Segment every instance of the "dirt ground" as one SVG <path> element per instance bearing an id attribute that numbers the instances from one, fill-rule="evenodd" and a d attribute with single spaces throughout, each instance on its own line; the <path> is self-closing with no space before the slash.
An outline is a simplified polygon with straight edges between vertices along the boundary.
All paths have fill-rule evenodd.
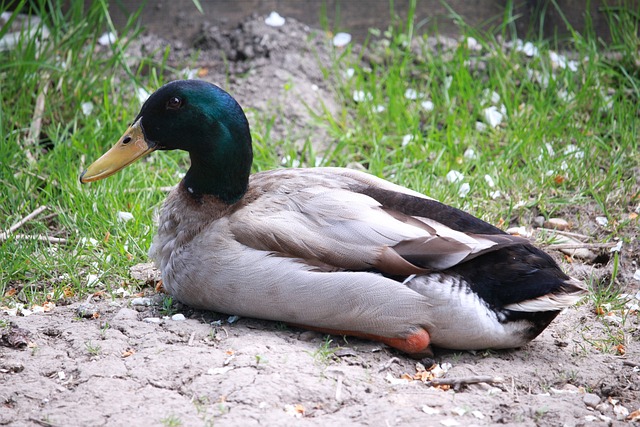
<path id="1" fill-rule="evenodd" d="M 417 362 L 379 343 L 307 332 L 277 323 L 198 311 L 178 305 L 168 311 L 152 283 L 143 288 L 143 295 L 124 295 L 115 299 L 101 295 L 26 317 L 0 312 L 0 425 L 31 426 L 153 426 L 346 425 L 399 426 L 516 425 L 575 426 L 639 424 L 640 396 L 640 335 L 638 331 L 639 281 L 632 278 L 638 257 L 638 246 L 622 254 L 620 281 L 625 285 L 626 305 L 608 307 L 606 315 L 598 317 L 590 300 L 562 313 L 542 335 L 523 348 L 506 351 L 458 352 L 436 350 L 434 361 Z M 329 64 L 329 51 L 321 31 L 315 39 L 310 28 L 290 20 L 281 28 L 266 27 L 264 17 L 247 20 L 237 30 L 225 32 L 210 26 L 203 27 L 197 40 L 174 42 L 174 64 L 190 56 L 194 46 L 203 50 L 196 64 L 208 72 L 201 77 L 227 86 L 242 105 L 256 111 L 282 111 L 273 132 L 302 140 L 310 135 L 321 148 L 324 135 L 312 126 L 305 105 L 317 108 L 321 99 L 330 110 L 337 105 L 317 62 Z M 574 263 L 569 273 L 581 278 L 611 274 L 608 266 Z M 131 46 L 132 52 L 149 52 L 170 42 L 147 34 Z M 302 129 L 307 135 L 286 134 L 290 128 Z M 220 51 L 226 53 L 228 69 L 221 65 Z M 436 385 L 438 379 L 450 380 L 452 385 Z"/>

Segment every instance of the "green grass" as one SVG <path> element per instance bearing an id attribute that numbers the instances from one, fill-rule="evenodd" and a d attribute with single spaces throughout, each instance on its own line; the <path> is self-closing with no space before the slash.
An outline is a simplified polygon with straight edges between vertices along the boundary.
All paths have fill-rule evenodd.
<path id="1" fill-rule="evenodd" d="M 337 114 L 315 110 L 315 121 L 329 133 L 332 145 L 326 153 L 315 152 L 310 142 L 301 148 L 288 141 L 273 141 L 270 134 L 278 116 L 254 111 L 255 170 L 270 169 L 295 163 L 314 166 L 319 155 L 323 165 L 358 165 L 370 172 L 470 212 L 494 224 L 514 225 L 529 224 L 533 215 L 560 216 L 574 222 L 574 229 L 605 243 L 617 237 L 628 243 L 636 237 L 638 221 L 631 216 L 638 205 L 640 71 L 637 63 L 638 19 L 628 9 L 609 9 L 613 42 L 606 47 L 589 31 L 565 41 L 577 63 L 577 71 L 554 67 L 548 53 L 558 50 L 555 41 L 535 39 L 539 55 L 530 58 L 512 49 L 505 49 L 498 39 L 513 31 L 509 15 L 492 30 L 480 32 L 458 21 L 462 35 L 474 37 L 483 48 L 476 52 L 464 43 L 455 49 L 430 48 L 425 37 L 416 33 L 412 21 L 398 22 L 369 42 L 363 50 L 337 50 L 333 62 L 323 69 L 343 107 Z M 0 245 L 0 305 L 31 304 L 99 291 L 113 292 L 129 281 L 128 267 L 147 260 L 147 250 L 155 231 L 154 214 L 167 195 L 158 188 L 175 184 L 188 165 L 185 153 L 163 153 L 129 166 L 125 172 L 88 186 L 80 186 L 77 174 L 116 141 L 141 106 L 136 95 L 137 88 L 154 89 L 177 73 L 160 60 L 126 57 L 127 41 L 135 38 L 135 15 L 112 47 L 99 46 L 96 39 L 110 27 L 105 0 L 86 6 L 77 0 L 66 15 L 58 10 L 44 14 L 51 34 L 48 39 L 24 38 L 14 50 L 0 53 L 0 227 L 6 229 L 41 205 L 49 209 L 20 228 L 16 233 L 66 238 L 66 245 L 11 237 Z M 483 122 L 483 109 L 492 105 L 486 91 L 497 93 L 508 115 L 500 126 L 478 132 L 476 122 Z M 41 130 L 34 135 L 31 127 L 39 95 L 44 104 Z M 609 218 L 608 227 L 588 228 L 596 215 Z M 461 182 L 449 183 L 445 176 L 453 169 L 465 176 Z M 135 219 L 122 223 L 116 216 L 119 211 L 131 212 Z M 81 110 L 84 102 L 91 102 L 94 110 L 86 116 Z M 354 102 L 354 91 L 362 91 L 369 100 Z M 463 182 L 471 189 L 464 198 L 458 195 Z M 419 94 L 418 100 L 405 97 L 408 88 Z M 433 112 L 420 105 L 423 101 L 433 101 Z M 532 82 L 532 74 L 549 83 Z M 353 69 L 353 77 L 343 77 L 347 69 Z M 90 274 L 99 279 L 88 284 Z M 37 161 L 29 161 L 27 150 Z M 491 176 L 494 188 L 484 177 Z"/>

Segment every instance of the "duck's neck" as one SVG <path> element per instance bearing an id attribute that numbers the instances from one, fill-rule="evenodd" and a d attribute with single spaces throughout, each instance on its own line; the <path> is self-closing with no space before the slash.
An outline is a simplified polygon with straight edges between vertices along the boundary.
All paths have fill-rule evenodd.
<path id="1" fill-rule="evenodd" d="M 197 153 L 190 153 L 191 165 L 183 180 L 183 184 L 186 190 L 196 199 L 201 199 L 203 195 L 212 195 L 224 202 L 228 204 L 232 204 L 240 200 L 245 193 L 247 189 L 252 159 L 250 154 L 248 160 L 238 161 L 234 162 L 230 161 L 224 161 L 225 157 L 213 152 L 204 153 L 201 152 Z"/>

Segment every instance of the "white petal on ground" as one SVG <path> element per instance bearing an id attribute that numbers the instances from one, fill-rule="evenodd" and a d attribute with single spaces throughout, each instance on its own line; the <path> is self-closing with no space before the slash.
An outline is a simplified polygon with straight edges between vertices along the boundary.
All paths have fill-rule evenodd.
<path id="1" fill-rule="evenodd" d="M 496 92 L 489 89 L 484 89 L 482 93 L 482 97 L 484 101 L 485 102 L 489 102 L 492 104 L 496 104 L 500 102 L 500 95 Z"/>
<path id="2" fill-rule="evenodd" d="M 501 124 L 503 120 L 504 116 L 502 112 L 500 112 L 496 106 L 491 106 L 484 109 L 483 114 L 485 121 L 488 125 L 495 128 Z"/>
<path id="3" fill-rule="evenodd" d="M 485 175 L 484 177 L 485 181 L 490 188 L 493 188 L 495 185 L 495 183 L 493 179 L 490 175 L 486 174 Z"/>
<path id="4" fill-rule="evenodd" d="M 423 412 L 429 415 L 435 415 L 441 412 L 440 411 L 440 410 L 436 408 L 433 408 L 429 406 L 425 405 L 423 405 L 421 409 L 422 411 Z"/>
<path id="5" fill-rule="evenodd" d="M 464 153 L 463 156 L 465 159 L 470 160 L 475 160 L 477 157 L 475 150 L 472 148 L 467 148 Z"/>
<path id="6" fill-rule="evenodd" d="M 371 101 L 373 98 L 372 94 L 364 91 L 357 90 L 353 92 L 353 101 L 358 102 Z"/>
<path id="7" fill-rule="evenodd" d="M 355 70 L 353 68 L 349 68 L 345 70 L 345 76 L 348 78 L 352 78 L 354 76 L 355 72 Z"/>
<path id="8" fill-rule="evenodd" d="M 99 44 L 103 46 L 107 46 L 112 44 L 116 41 L 117 37 L 116 33 L 112 32 L 104 32 L 98 39 L 98 44 Z"/>
<path id="9" fill-rule="evenodd" d="M 516 51 L 523 52 L 526 56 L 531 57 L 536 56 L 538 55 L 538 51 L 537 47 L 530 42 L 526 42 L 520 46 L 516 46 Z"/>
<path id="10" fill-rule="evenodd" d="M 415 139 L 413 135 L 409 134 L 405 135 L 404 134 L 402 141 L 402 146 L 404 147 L 406 146 Z"/>
<path id="11" fill-rule="evenodd" d="M 97 275 L 91 274 L 90 273 L 87 277 L 87 284 L 85 285 L 90 286 L 95 285 L 99 283 L 99 279 Z"/>
<path id="12" fill-rule="evenodd" d="M 466 40 L 468 49 L 476 51 L 478 51 L 482 50 L 482 46 L 475 38 L 471 37 L 467 37 L 467 39 Z"/>
<path id="13" fill-rule="evenodd" d="M 265 20 L 265 24 L 272 27 L 280 27 L 284 25 L 286 21 L 283 17 L 273 10 Z"/>
<path id="14" fill-rule="evenodd" d="M 458 196 L 462 198 L 466 197 L 470 191 L 470 184 L 468 183 L 463 183 L 460 187 L 458 192 Z"/>
<path id="15" fill-rule="evenodd" d="M 428 100 L 421 102 L 421 106 L 425 111 L 430 112 L 434 110 L 434 104 L 432 101 Z"/>
<path id="16" fill-rule="evenodd" d="M 83 102 L 81 105 L 81 107 L 82 111 L 85 116 L 88 116 L 93 112 L 94 106 L 92 102 Z"/>
<path id="17" fill-rule="evenodd" d="M 446 427 L 450 427 L 459 426 L 460 424 L 459 422 L 453 419 L 445 419 L 440 421 L 440 424 L 444 425 Z"/>
<path id="18" fill-rule="evenodd" d="M 475 123 L 475 127 L 476 131 L 481 132 L 485 131 L 487 129 L 487 125 L 485 123 L 478 121 Z"/>
<path id="19" fill-rule="evenodd" d="M 614 247 L 610 248 L 610 252 L 621 252 L 623 243 L 622 241 L 618 241 L 616 245 Z"/>
<path id="20" fill-rule="evenodd" d="M 608 226 L 608 219 L 605 217 L 599 216 L 595 218 L 596 223 L 601 226 L 604 227 Z"/>
<path id="21" fill-rule="evenodd" d="M 334 36 L 333 41 L 333 45 L 336 47 L 343 47 L 350 43 L 352 38 L 352 37 L 349 33 L 339 32 Z"/>
<path id="22" fill-rule="evenodd" d="M 572 144 L 568 144 L 564 149 L 564 154 L 568 156 L 572 156 L 577 159 L 583 159 L 584 157 L 584 152 L 581 150 L 576 146 Z"/>
<path id="23" fill-rule="evenodd" d="M 380 113 L 385 111 L 386 109 L 387 108 L 383 105 L 378 104 L 373 107 L 373 111 L 377 113 Z"/>
<path id="24" fill-rule="evenodd" d="M 415 89 L 409 88 L 405 91 L 404 97 L 410 100 L 415 100 L 419 98 L 423 98 L 424 97 L 424 93 L 417 92 Z"/>
<path id="25" fill-rule="evenodd" d="M 117 213 L 117 219 L 122 222 L 127 222 L 134 219 L 134 215 L 129 212 L 127 212 L 121 211 Z"/>
<path id="26" fill-rule="evenodd" d="M 502 196 L 502 194 L 500 190 L 496 190 L 489 193 L 489 194 L 492 199 L 496 199 Z"/>
<path id="27" fill-rule="evenodd" d="M 464 179 L 464 175 L 460 172 L 456 170 L 451 170 L 447 173 L 446 177 L 447 181 L 451 183 L 456 183 L 461 181 Z"/>

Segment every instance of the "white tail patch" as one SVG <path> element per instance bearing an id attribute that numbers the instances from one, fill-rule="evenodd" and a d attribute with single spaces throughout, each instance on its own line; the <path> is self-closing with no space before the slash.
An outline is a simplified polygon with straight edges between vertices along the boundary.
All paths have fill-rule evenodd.
<path id="1" fill-rule="evenodd" d="M 558 311 L 575 304 L 583 297 L 583 292 L 578 292 L 576 293 L 548 294 L 540 297 L 504 306 L 505 309 L 516 311 L 527 312 Z"/>

